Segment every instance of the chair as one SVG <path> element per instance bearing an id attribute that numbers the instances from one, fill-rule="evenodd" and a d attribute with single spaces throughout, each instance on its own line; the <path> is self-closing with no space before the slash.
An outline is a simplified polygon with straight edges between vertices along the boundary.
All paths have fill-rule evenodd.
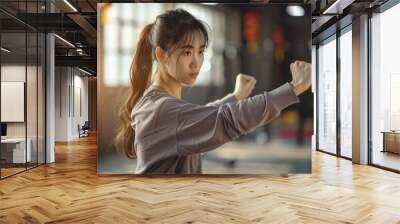
<path id="1" fill-rule="evenodd" d="M 85 123 L 80 127 L 79 123 L 78 126 L 79 138 L 82 137 L 87 137 L 89 134 L 90 124 L 89 126 L 89 121 L 85 121 Z"/>

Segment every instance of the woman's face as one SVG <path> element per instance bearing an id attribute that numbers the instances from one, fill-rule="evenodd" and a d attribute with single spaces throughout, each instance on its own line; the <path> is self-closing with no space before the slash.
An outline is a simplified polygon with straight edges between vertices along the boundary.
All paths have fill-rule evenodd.
<path id="1" fill-rule="evenodd" d="M 191 34 L 191 41 L 188 43 L 182 45 L 172 52 L 172 54 L 167 57 L 166 66 L 167 73 L 182 84 L 182 85 L 191 86 L 193 85 L 198 75 L 204 60 L 205 42 L 204 37 L 201 32 L 196 32 Z"/>

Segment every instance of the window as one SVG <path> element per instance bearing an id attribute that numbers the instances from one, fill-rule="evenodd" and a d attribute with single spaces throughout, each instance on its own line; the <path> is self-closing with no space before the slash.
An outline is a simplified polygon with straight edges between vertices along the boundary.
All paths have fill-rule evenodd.
<path id="1" fill-rule="evenodd" d="M 400 131 L 400 107 L 399 103 L 400 89 L 400 69 L 398 57 L 398 52 L 400 52 L 400 46 L 398 43 L 400 36 L 400 30 L 395 28 L 400 20 L 400 3 L 382 13 L 373 15 L 371 19 L 371 27 L 372 31 L 371 44 L 371 56 L 372 62 L 371 66 L 372 70 L 371 75 L 371 109 L 370 114 L 371 118 L 372 162 L 374 164 L 398 170 L 400 170 L 400 158 L 399 154 L 393 153 L 384 143 L 389 144 L 392 140 L 385 141 L 383 132 Z M 393 142 L 400 142 L 400 133 L 392 137 Z M 398 149 L 400 145 L 391 145 Z"/>
<path id="2" fill-rule="evenodd" d="M 122 86 L 128 86 L 130 77 L 130 68 L 138 39 L 141 31 L 147 25 L 155 21 L 155 15 L 161 14 L 166 9 L 168 5 L 162 4 L 152 4 L 113 4 L 109 7 L 102 10 L 102 21 L 104 24 L 104 52 L 105 58 L 104 69 L 105 73 L 104 78 L 104 84 L 109 87 Z"/>
<path id="3" fill-rule="evenodd" d="M 341 156 L 344 156 L 350 158 L 352 157 L 352 34 L 351 29 L 340 36 L 340 148 Z"/>
<path id="4" fill-rule="evenodd" d="M 317 92 L 318 102 L 318 149 L 332 153 L 336 153 L 336 40 L 334 35 L 332 38 L 325 43 L 321 44 L 318 49 L 318 88 Z"/>

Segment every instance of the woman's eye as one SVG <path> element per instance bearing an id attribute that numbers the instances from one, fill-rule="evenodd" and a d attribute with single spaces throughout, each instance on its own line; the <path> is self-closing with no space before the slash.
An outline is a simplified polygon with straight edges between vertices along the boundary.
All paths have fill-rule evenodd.
<path id="1" fill-rule="evenodd" d="M 204 51 L 202 51 L 198 52 L 202 55 L 204 54 Z"/>
<path id="2" fill-rule="evenodd" d="M 189 51 L 187 51 L 183 53 L 187 56 L 190 56 L 191 54 L 191 52 Z"/>

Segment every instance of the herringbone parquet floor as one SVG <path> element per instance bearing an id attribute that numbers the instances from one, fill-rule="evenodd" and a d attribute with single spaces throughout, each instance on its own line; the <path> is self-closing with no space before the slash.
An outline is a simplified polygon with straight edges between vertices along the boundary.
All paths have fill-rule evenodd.
<path id="1" fill-rule="evenodd" d="M 242 175 L 230 176 L 172 177 L 104 176 L 96 176 L 96 146 L 95 137 L 90 137 L 67 144 L 58 144 L 56 150 L 56 163 L 39 167 L 0 181 L 0 223 L 152 223 L 308 223 L 400 223 L 400 175 L 368 166 L 353 165 L 351 162 L 318 152 L 313 152 L 313 175 L 289 175 L 289 177 L 269 175 L 261 176 Z"/>

